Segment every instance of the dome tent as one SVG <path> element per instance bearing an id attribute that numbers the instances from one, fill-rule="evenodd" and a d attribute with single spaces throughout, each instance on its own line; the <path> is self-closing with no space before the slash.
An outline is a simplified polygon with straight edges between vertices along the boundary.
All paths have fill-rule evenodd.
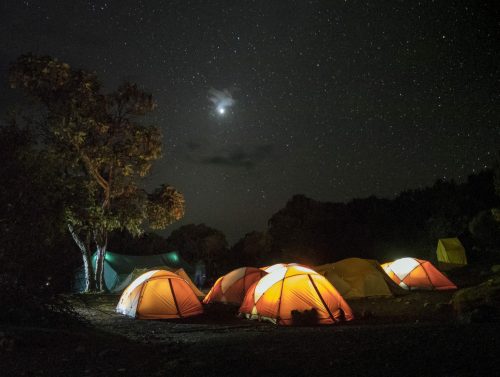
<path id="1" fill-rule="evenodd" d="M 462 244 L 458 238 L 448 238 L 444 239 L 439 239 L 438 242 L 436 251 L 439 269 L 444 270 L 450 270 L 454 268 L 461 267 L 467 265 L 467 261 L 466 254 L 465 250 Z"/>
<path id="2" fill-rule="evenodd" d="M 278 269 L 262 278 L 250 287 L 239 310 L 241 315 L 251 319 L 267 320 L 280 325 L 294 325 L 294 314 L 312 311 L 316 313 L 315 324 L 333 324 L 342 320 L 352 320 L 353 316 L 351 309 L 338 292 L 323 276 L 308 268 L 300 266 L 289 266 Z"/>
<path id="3" fill-rule="evenodd" d="M 192 289 L 196 296 L 200 298 L 205 296 L 205 294 L 201 291 L 198 288 L 193 281 L 192 281 L 190 277 L 183 268 L 177 269 L 179 270 L 174 271 L 177 275 L 184 279 Z"/>
<path id="4" fill-rule="evenodd" d="M 383 297 L 391 297 L 395 294 L 404 294 L 405 291 L 394 283 L 386 274 L 377 261 L 373 260 L 357 258 L 347 258 L 334 263 L 327 264 L 314 267 L 314 270 L 326 277 L 329 282 L 335 287 L 344 298 L 351 298 L 372 297 L 376 296 Z"/>
<path id="5" fill-rule="evenodd" d="M 203 297 L 206 295 L 198 289 L 184 269 L 182 268 L 175 270 L 169 267 L 165 266 L 157 266 L 150 268 L 137 268 L 132 271 L 124 280 L 111 291 L 113 293 L 120 293 L 136 279 L 143 274 L 149 271 L 154 270 L 164 270 L 168 271 L 173 272 L 180 277 L 185 280 L 195 293 L 197 297 Z"/>
<path id="6" fill-rule="evenodd" d="M 188 272 L 192 271 L 192 267 L 182 259 L 178 251 L 173 251 L 161 254 L 149 255 L 126 255 L 107 251 L 104 260 L 104 282 L 107 290 L 114 293 L 122 291 L 127 284 L 129 275 L 136 269 L 145 269 L 149 270 L 157 266 L 164 266 L 173 271 L 182 268 Z M 82 292 L 85 288 L 85 275 L 83 266 L 76 271 L 73 289 L 77 292 Z M 93 253 L 91 261 L 95 270 L 97 253 Z"/>
<path id="7" fill-rule="evenodd" d="M 268 273 L 260 269 L 252 267 L 243 267 L 234 270 L 223 276 L 218 279 L 203 301 L 206 304 L 215 302 L 232 303 L 240 305 L 243 301 L 245 294 L 250 286 Z"/>
<path id="8" fill-rule="evenodd" d="M 428 261 L 407 257 L 382 265 L 385 271 L 394 282 L 403 288 L 409 290 L 415 290 L 419 289 L 426 290 L 442 290 L 457 289 L 456 285 L 454 284 Z"/>
<path id="9" fill-rule="evenodd" d="M 125 290 L 121 296 L 118 304 L 116 308 L 116 312 L 139 319 L 167 319 L 187 317 L 201 314 L 203 311 L 202 305 L 191 288 L 186 281 L 174 273 L 169 271 L 161 270 L 153 270 L 145 273 L 132 282 Z"/>
<path id="10" fill-rule="evenodd" d="M 300 266 L 311 269 L 309 266 L 297 263 L 277 263 L 269 266 L 261 267 L 260 269 L 268 273 L 271 273 L 282 268 L 285 268 L 291 266 Z"/>

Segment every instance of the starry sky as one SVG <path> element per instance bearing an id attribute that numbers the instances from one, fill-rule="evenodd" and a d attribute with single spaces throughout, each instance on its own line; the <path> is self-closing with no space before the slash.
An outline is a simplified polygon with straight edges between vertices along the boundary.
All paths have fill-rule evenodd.
<path id="1" fill-rule="evenodd" d="M 500 7 L 493 1 L 242 1 L 169 1 L 111 0 L 105 1 L 5 0 L 0 3 L 0 109 L 5 110 L 16 98 L 6 85 L 7 64 L 26 52 L 55 56 L 75 67 L 95 71 L 110 91 L 126 79 L 137 83 L 154 97 L 159 107 L 147 121 L 161 127 L 164 137 L 164 155 L 146 184 L 150 189 L 166 181 L 185 193 L 186 217 L 170 228 L 165 235 L 180 225 L 203 222 L 224 232 L 231 244 L 251 230 L 265 230 L 268 218 L 283 206 L 292 195 L 300 193 L 323 201 L 342 201 L 374 195 L 391 198 L 402 190 L 430 185 L 438 178 L 462 180 L 471 173 L 492 166 L 500 146 Z"/>

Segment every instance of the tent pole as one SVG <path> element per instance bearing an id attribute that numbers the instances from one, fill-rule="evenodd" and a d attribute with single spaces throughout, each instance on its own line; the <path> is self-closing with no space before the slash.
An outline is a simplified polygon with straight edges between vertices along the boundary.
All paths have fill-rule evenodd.
<path id="1" fill-rule="evenodd" d="M 333 316 L 333 315 L 327 305 L 319 291 L 316 285 L 312 279 L 310 274 L 308 274 L 308 277 L 312 284 L 314 288 L 324 307 L 327 311 L 331 319 L 335 322 L 337 322 L 337 321 Z"/>
<path id="2" fill-rule="evenodd" d="M 182 319 L 182 315 L 179 309 L 177 301 L 174 290 L 172 284 L 171 280 L 172 279 L 168 278 L 169 284 L 174 301 L 176 308 L 177 311 L 180 318 L 181 317 Z"/>

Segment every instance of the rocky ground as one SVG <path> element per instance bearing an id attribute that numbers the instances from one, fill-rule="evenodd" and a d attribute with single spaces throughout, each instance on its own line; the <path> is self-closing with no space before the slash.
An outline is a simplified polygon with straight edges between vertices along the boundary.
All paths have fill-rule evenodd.
<path id="1" fill-rule="evenodd" d="M 202 316 L 173 321 L 140 321 L 118 315 L 113 311 L 119 297 L 111 295 L 78 295 L 71 298 L 79 314 L 88 321 L 87 325 L 70 328 L 16 327 L 4 325 L 0 327 L 0 374 L 7 376 L 198 376 L 362 376 L 494 376 L 500 369 L 500 321 L 487 316 L 458 315 L 452 301 L 453 292 L 414 292 L 402 297 L 354 300 L 349 301 L 357 319 L 352 322 L 333 326 L 277 327 L 271 324 L 236 318 L 236 309 L 225 305 L 208 307 Z"/>

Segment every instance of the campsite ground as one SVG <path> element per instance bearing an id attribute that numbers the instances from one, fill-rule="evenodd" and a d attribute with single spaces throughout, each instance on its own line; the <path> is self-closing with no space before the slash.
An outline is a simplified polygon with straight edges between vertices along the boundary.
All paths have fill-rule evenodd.
<path id="1" fill-rule="evenodd" d="M 353 300 L 349 302 L 355 312 L 356 320 L 350 323 L 320 327 L 282 327 L 236 318 L 234 308 L 227 306 L 210 307 L 203 316 L 180 321 L 138 321 L 115 314 L 114 309 L 119 296 L 107 295 L 80 295 L 72 297 L 78 312 L 89 321 L 89 327 L 69 330 L 6 327 L 0 330 L 0 343 L 3 375 L 80 376 L 144 376 L 193 375 L 216 376 L 236 375 L 240 376 L 375 375 L 399 375 L 480 376 L 496 375 L 500 367 L 500 322 L 464 323 L 456 319 L 449 304 L 451 292 L 419 292 L 396 298 Z"/>

